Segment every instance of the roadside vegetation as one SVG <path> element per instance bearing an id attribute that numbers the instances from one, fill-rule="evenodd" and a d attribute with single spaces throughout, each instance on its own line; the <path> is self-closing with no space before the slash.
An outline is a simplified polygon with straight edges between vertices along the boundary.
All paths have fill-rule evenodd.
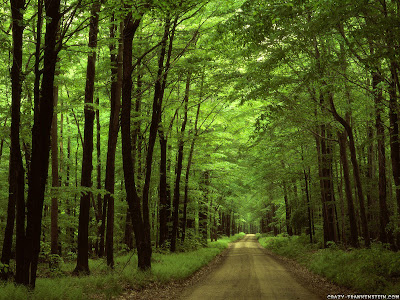
<path id="1" fill-rule="evenodd" d="M 179 249 L 184 252 L 169 253 L 155 252 L 152 257 L 152 269 L 148 272 L 140 272 L 137 267 L 137 253 L 130 253 L 115 258 L 115 268 L 111 270 L 103 259 L 89 259 L 91 276 L 82 276 L 78 277 L 70 275 L 75 266 L 73 261 L 61 262 L 58 270 L 50 270 L 47 264 L 40 265 L 39 277 L 34 291 L 30 292 L 26 287 L 9 282 L 0 284 L 0 300 L 27 299 L 37 300 L 48 299 L 69 299 L 73 300 L 103 298 L 108 299 L 119 295 L 129 289 L 139 290 L 154 282 L 158 282 L 164 284 L 172 281 L 185 279 L 207 264 L 219 254 L 228 247 L 229 243 L 241 238 L 246 234 L 240 233 L 230 237 L 225 237 L 213 242 L 208 241 L 207 247 L 201 247 L 200 243 L 195 241 L 188 243 Z"/>
<path id="2" fill-rule="evenodd" d="M 399 253 L 394 252 L 389 250 L 387 246 L 380 243 L 372 243 L 370 249 L 345 249 L 334 243 L 330 243 L 328 248 L 322 249 L 318 243 L 313 244 L 309 243 L 308 236 L 303 235 L 289 237 L 281 234 L 275 237 L 257 234 L 257 238 L 262 246 L 281 256 L 293 259 L 305 266 L 314 273 L 321 275 L 333 282 L 338 284 L 363 293 L 376 294 L 400 294 L 400 264 Z"/>

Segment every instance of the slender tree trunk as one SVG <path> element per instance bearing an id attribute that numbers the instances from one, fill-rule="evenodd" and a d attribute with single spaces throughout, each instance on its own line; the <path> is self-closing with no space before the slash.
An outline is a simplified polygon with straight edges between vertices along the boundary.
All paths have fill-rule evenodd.
<path id="1" fill-rule="evenodd" d="M 113 195 L 114 193 L 115 171 L 115 159 L 117 140 L 119 129 L 119 117 L 121 105 L 122 73 L 122 60 L 123 50 L 122 39 L 120 38 L 118 48 L 118 55 L 112 54 L 115 47 L 114 43 L 110 44 L 111 60 L 112 66 L 111 73 L 113 79 L 111 85 L 111 96 L 110 100 L 111 108 L 109 127 L 108 147 L 107 156 L 106 171 L 105 188 L 108 193 L 106 194 L 103 206 L 108 206 L 107 213 L 107 231 L 106 242 L 107 264 L 112 267 L 114 266 L 113 249 L 114 221 L 114 199 Z M 115 38 L 115 36 L 117 29 L 115 25 L 112 25 L 110 32 L 111 39 Z M 105 224 L 105 216 L 104 214 L 103 219 Z M 102 223 L 103 229 L 103 235 L 104 233 L 104 226 Z M 105 207 L 102 213 L 105 214 Z M 122 24 L 120 30 L 122 34 Z"/>
<path id="2" fill-rule="evenodd" d="M 162 248 L 168 238 L 168 232 L 169 234 L 168 226 L 168 222 L 170 206 L 167 188 L 167 138 L 164 134 L 164 132 L 160 130 L 159 133 L 159 138 L 161 155 L 160 160 L 160 182 L 159 187 L 160 199 L 159 224 L 160 228 L 159 239 L 159 246 Z"/>
<path id="3" fill-rule="evenodd" d="M 95 244 L 95 251 L 97 256 L 99 254 L 100 234 L 100 230 L 102 218 L 102 207 L 103 205 L 102 196 L 100 192 L 101 188 L 101 143 L 100 132 L 101 128 L 100 123 L 100 115 L 99 96 L 96 99 L 96 109 L 95 113 L 96 123 L 96 143 L 97 175 L 96 179 L 97 183 L 97 193 L 96 197 L 97 199 L 97 203 L 95 209 L 95 214 L 97 226 L 97 238 Z"/>
<path id="4" fill-rule="evenodd" d="M 3 137 L 0 142 L 0 162 L 2 157 L 3 151 L 5 138 Z M 6 116 L 2 130 L 4 133 L 7 129 L 7 126 L 8 116 Z"/>
<path id="5" fill-rule="evenodd" d="M 383 108 L 382 107 L 383 105 L 382 92 L 379 87 L 380 82 L 382 82 L 382 79 L 379 73 L 373 73 L 373 83 L 374 97 L 376 109 L 376 120 L 377 140 L 378 158 L 379 180 L 379 207 L 380 231 L 379 238 L 382 243 L 390 243 L 394 248 L 394 242 L 393 238 L 392 231 L 387 228 L 389 221 L 389 212 L 387 206 L 387 193 L 386 170 L 385 137 L 384 125 L 381 116 Z"/>
<path id="6" fill-rule="evenodd" d="M 58 158 L 58 129 L 57 114 L 58 90 L 58 86 L 54 86 L 54 104 L 55 110 L 53 116 L 51 132 L 51 145 L 52 167 L 52 187 L 55 189 L 52 191 L 51 208 L 51 254 L 59 254 L 58 251 L 58 206 L 57 189 L 59 186 Z"/>
<path id="7" fill-rule="evenodd" d="M 171 249 L 170 247 L 171 252 L 175 252 L 176 248 L 176 243 L 177 235 L 179 224 L 179 213 L 180 191 L 180 186 L 182 167 L 183 161 L 184 139 L 185 130 L 187 121 L 188 107 L 188 103 L 190 88 L 191 73 L 189 72 L 187 76 L 186 86 L 184 100 L 184 117 L 179 138 L 178 158 L 176 170 L 176 177 L 174 193 L 173 209 L 174 207 L 173 216 L 173 223 L 171 245 Z"/>
<path id="8" fill-rule="evenodd" d="M 207 245 L 207 234 L 208 228 L 207 230 L 208 224 L 207 225 L 208 219 L 208 197 L 209 175 L 209 171 L 205 171 L 203 174 L 203 181 L 204 179 L 203 186 L 204 184 L 203 190 L 204 194 L 203 199 L 200 200 L 199 205 L 199 232 L 201 237 L 201 241 L 203 245 Z"/>
<path id="9" fill-rule="evenodd" d="M 122 98 L 121 127 L 122 149 L 123 165 L 125 184 L 127 199 L 131 215 L 138 253 L 138 267 L 142 270 L 148 270 L 151 266 L 151 246 L 148 220 L 149 216 L 148 211 L 148 207 L 144 208 L 148 203 L 143 199 L 143 217 L 142 217 L 140 200 L 137 191 L 135 181 L 135 171 L 132 156 L 131 124 L 130 117 L 131 111 L 132 75 L 132 44 L 135 33 L 141 21 L 141 15 L 135 20 L 130 12 L 126 17 L 124 22 L 123 41 L 123 75 Z M 156 98 L 153 105 L 152 125 L 150 129 L 150 141 L 155 140 L 154 136 L 157 132 L 158 116 L 158 98 Z M 151 170 L 151 161 L 154 144 L 149 142 L 149 147 L 146 168 Z M 148 193 L 148 187 L 145 185 L 144 191 L 147 188 L 143 193 Z M 152 174 L 147 171 L 146 178 L 150 175 Z"/>
<path id="10" fill-rule="evenodd" d="M 96 69 L 96 55 L 97 39 L 99 15 L 101 5 L 100 1 L 96 0 L 93 4 L 91 13 L 89 35 L 89 47 L 92 51 L 88 55 L 85 94 L 85 107 L 84 112 L 85 116 L 84 135 L 81 186 L 87 188 L 92 188 L 92 171 L 93 167 L 92 163 L 93 147 L 93 129 L 95 114 L 95 112 L 91 106 L 93 104 L 94 88 L 94 84 Z M 81 197 L 80 204 L 78 239 L 78 244 L 77 265 L 73 273 L 89 273 L 88 256 L 89 249 L 88 245 L 89 227 L 89 217 L 91 193 L 89 191 L 85 191 Z"/>
<path id="11" fill-rule="evenodd" d="M 127 246 L 129 250 L 132 250 L 134 245 L 133 244 L 133 231 L 131 217 L 129 208 L 128 207 L 126 214 L 125 224 L 124 241 L 125 245 Z"/>
<path id="12" fill-rule="evenodd" d="M 374 219 L 373 208 L 375 204 L 375 198 L 373 195 L 373 191 L 378 189 L 374 187 L 376 186 L 375 177 L 375 170 L 374 166 L 375 166 L 374 144 L 373 139 L 374 141 L 373 127 L 367 124 L 367 137 L 369 141 L 369 144 L 367 152 L 367 172 L 366 176 L 368 180 L 367 191 L 367 219 L 369 223 L 374 223 Z M 370 233 L 371 238 L 374 239 L 376 236 L 374 229 L 372 229 Z"/>
<path id="13" fill-rule="evenodd" d="M 24 172 L 19 137 L 21 96 L 22 86 L 21 72 L 23 43 L 23 9 L 25 5 L 25 0 L 10 0 L 13 26 L 12 28 L 13 46 L 13 63 L 11 71 L 12 92 L 11 115 L 11 140 L 9 166 L 9 193 L 7 213 L 7 223 L 5 229 L 1 260 L 2 263 L 9 265 L 10 261 L 15 218 L 15 209 L 17 206 L 16 237 L 16 254 L 17 266 L 16 279 L 18 283 L 23 283 L 24 250 L 24 246 L 25 229 L 24 231 L 25 217 L 24 184 Z M 6 279 L 8 274 L 4 274 L 4 279 Z"/>
<path id="14" fill-rule="evenodd" d="M 353 132 L 352 128 L 349 123 L 340 116 L 337 112 L 333 101 L 333 97 L 331 95 L 329 98 L 333 116 L 334 116 L 337 121 L 343 126 L 346 131 L 347 135 L 349 139 L 349 145 L 351 161 L 353 166 L 353 173 L 356 184 L 357 191 L 360 209 L 361 222 L 362 226 L 363 237 L 365 242 L 366 247 L 370 247 L 370 240 L 368 226 L 365 209 L 364 202 L 364 198 L 359 169 L 359 165 L 357 160 Z"/>
<path id="15" fill-rule="evenodd" d="M 34 84 L 34 111 L 38 111 L 40 95 L 40 81 L 41 75 L 40 71 L 41 55 L 41 41 L 42 37 L 43 15 L 43 4 L 44 0 L 37 0 L 38 6 L 38 12 L 36 28 L 36 32 L 35 55 L 35 62 L 34 71 L 35 75 Z"/>
<path id="16" fill-rule="evenodd" d="M 187 214 L 188 196 L 190 172 L 193 157 L 195 142 L 196 138 L 198 134 L 198 130 L 197 126 L 199 117 L 201 102 L 198 103 L 197 108 L 195 123 L 194 126 L 194 135 L 192 140 L 190 149 L 188 159 L 185 177 L 184 201 L 183 219 L 182 226 L 182 241 L 186 240 L 185 239 L 186 233 Z"/>
<path id="17" fill-rule="evenodd" d="M 31 169 L 29 177 L 29 183 L 27 205 L 27 215 L 26 238 L 25 242 L 23 246 L 26 250 L 24 254 L 23 274 L 16 275 L 16 281 L 34 287 L 36 282 L 36 277 L 40 244 L 42 213 L 45 188 L 48 173 L 50 142 L 50 136 L 53 113 L 53 91 L 55 72 L 55 68 L 57 61 L 57 51 L 56 47 L 57 31 L 60 18 L 60 0 L 44 0 L 46 15 L 49 21 L 46 25 L 43 74 L 40 99 L 40 110 L 35 109 L 34 123 L 32 131 L 32 158 Z"/>
<path id="18" fill-rule="evenodd" d="M 290 222 L 291 224 L 290 218 L 291 220 L 290 209 L 290 208 L 288 200 L 287 186 L 285 181 L 283 181 L 284 198 L 286 215 L 286 227 L 288 235 L 291 236 L 293 235 L 292 228 Z M 283 167 L 284 165 L 282 161 Z"/>
<path id="19" fill-rule="evenodd" d="M 347 137 L 346 133 L 338 133 L 339 140 L 340 152 L 340 156 L 343 168 L 343 174 L 345 185 L 345 189 L 347 204 L 348 213 L 350 225 L 350 242 L 351 246 L 355 247 L 359 247 L 358 238 L 358 232 L 357 228 L 355 212 L 352 194 L 350 179 L 348 162 L 347 155 L 346 151 Z"/>
<path id="20" fill-rule="evenodd" d="M 396 189 L 396 196 L 397 212 L 400 217 L 400 153 L 399 130 L 399 119 L 398 112 L 397 91 L 396 87 L 399 83 L 397 71 L 396 64 L 392 62 L 390 68 L 391 66 L 391 78 L 389 90 L 390 101 L 389 104 L 389 112 L 390 128 L 389 126 L 390 142 L 391 156 L 392 170 L 393 178 Z M 400 232 L 397 235 L 397 248 L 400 248 Z"/>

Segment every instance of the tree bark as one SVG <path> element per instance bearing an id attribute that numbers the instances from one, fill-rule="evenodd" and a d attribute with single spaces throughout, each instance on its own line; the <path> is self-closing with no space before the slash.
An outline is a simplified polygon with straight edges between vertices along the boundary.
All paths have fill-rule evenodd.
<path id="1" fill-rule="evenodd" d="M 168 191 L 167 184 L 168 186 L 167 177 L 167 139 L 164 134 L 164 132 L 160 130 L 159 133 L 160 150 L 161 154 L 160 159 L 160 181 L 159 188 L 160 198 L 159 221 L 160 230 L 159 237 L 159 246 L 162 248 L 168 238 L 169 231 L 168 227 L 168 223 L 170 207 L 170 200 L 168 196 Z"/>
<path id="2" fill-rule="evenodd" d="M 111 59 L 112 67 L 111 72 L 112 76 L 111 91 L 111 96 L 110 100 L 111 108 L 109 126 L 108 145 L 106 169 L 105 190 L 106 188 L 107 193 L 104 198 L 104 208 L 107 204 L 107 231 L 106 242 L 107 264 L 112 267 L 114 266 L 113 251 L 114 219 L 114 201 L 115 163 L 115 158 L 118 134 L 119 130 L 119 117 L 121 105 L 122 73 L 122 60 L 123 50 L 122 39 L 119 39 L 118 51 L 118 55 L 113 54 L 115 47 L 114 43 L 110 44 Z M 112 25 L 110 32 L 110 38 L 114 40 L 117 29 L 115 25 Z M 104 229 L 105 216 L 104 214 L 102 225 Z M 102 213 L 105 214 L 105 208 Z M 122 32 L 122 24 L 121 26 L 121 34 Z"/>
<path id="3" fill-rule="evenodd" d="M 93 149 L 93 132 L 95 112 L 93 108 L 94 84 L 96 69 L 96 54 L 98 27 L 99 15 L 101 5 L 100 1 L 96 0 L 93 4 L 91 11 L 90 25 L 89 30 L 89 43 L 88 45 L 91 51 L 88 55 L 87 71 L 86 76 L 85 99 L 85 107 L 84 112 L 85 116 L 84 135 L 83 150 L 82 167 L 81 186 L 90 189 L 92 186 L 92 171 L 93 167 L 92 163 Z M 89 217 L 91 193 L 87 190 L 82 194 L 80 202 L 79 224 L 78 235 L 78 242 L 77 265 L 74 271 L 75 274 L 84 273 L 89 274 L 88 256 L 89 248 L 88 241 Z"/>
<path id="4" fill-rule="evenodd" d="M 285 180 L 283 182 L 284 197 L 286 216 L 286 227 L 288 235 L 291 236 L 293 235 L 291 224 L 291 220 L 290 208 L 288 200 L 287 186 Z M 285 168 L 283 161 L 282 163 L 283 167 Z"/>
<path id="5" fill-rule="evenodd" d="M 361 222 L 362 226 L 363 237 L 365 242 L 365 246 L 368 247 L 370 246 L 370 239 L 368 226 L 365 209 L 364 202 L 364 198 L 359 169 L 359 165 L 357 159 L 355 146 L 353 132 L 352 128 L 349 123 L 340 116 L 337 112 L 334 104 L 332 94 L 329 98 L 332 113 L 336 120 L 343 126 L 346 131 L 347 135 L 349 139 L 349 145 L 351 161 L 353 166 L 353 174 L 356 184 L 357 191 L 360 209 Z"/>
<path id="6" fill-rule="evenodd" d="M 15 209 L 17 206 L 16 237 L 16 254 L 18 282 L 22 283 L 24 253 L 24 243 L 25 229 L 24 231 L 25 217 L 24 184 L 24 173 L 20 143 L 20 118 L 21 96 L 22 87 L 21 70 L 23 50 L 23 9 L 25 5 L 25 0 L 11 0 L 12 19 L 13 55 L 13 63 L 11 71 L 12 94 L 11 113 L 11 140 L 9 164 L 9 194 L 7 212 L 7 220 L 4 237 L 1 260 L 2 263 L 9 265 L 10 261 L 15 218 Z M 4 274 L 5 280 L 8 274 Z"/>
<path id="7" fill-rule="evenodd" d="M 138 267 L 142 270 L 150 269 L 151 265 L 151 252 L 152 252 L 150 239 L 148 205 L 147 201 L 143 198 L 143 218 L 139 195 L 136 188 L 134 163 L 132 156 L 131 123 L 130 116 L 131 112 L 132 72 L 132 44 L 135 33 L 141 21 L 141 15 L 135 19 L 130 12 L 125 18 L 123 36 L 123 75 L 122 98 L 121 127 L 123 167 L 127 200 L 131 215 L 138 253 Z M 154 144 L 150 142 L 156 139 L 153 135 L 157 133 L 158 115 L 158 97 L 153 102 L 152 124 L 150 130 L 149 149 L 146 162 L 147 162 L 146 168 L 151 171 L 151 162 Z M 148 186 L 145 185 L 143 192 L 144 194 L 148 193 Z M 145 177 L 148 181 L 147 176 L 151 175 L 151 172 L 147 172 Z"/>
<path id="8" fill-rule="evenodd" d="M 188 104 L 190 88 L 191 74 L 189 70 L 187 77 L 185 93 L 184 100 L 184 117 L 179 138 L 178 157 L 176 171 L 176 176 L 174 193 L 173 206 L 174 210 L 173 211 L 173 223 L 171 243 L 171 249 L 170 247 L 171 252 L 175 252 L 176 248 L 176 243 L 177 235 L 179 224 L 179 213 L 180 191 L 180 185 L 182 169 L 183 160 L 184 140 L 184 136 L 186 127 L 188 111 Z"/>
<path id="9" fill-rule="evenodd" d="M 100 132 L 101 128 L 100 121 L 100 115 L 99 96 L 96 99 L 96 109 L 95 113 L 96 125 L 96 160 L 97 164 L 96 167 L 97 171 L 96 178 L 97 183 L 96 187 L 97 189 L 96 202 L 97 202 L 94 208 L 95 215 L 97 226 L 97 238 L 95 244 L 95 251 L 97 256 L 99 252 L 100 236 L 100 230 L 102 218 L 102 207 L 103 205 L 102 196 L 100 192 L 101 188 L 101 138 Z"/>
<path id="10" fill-rule="evenodd" d="M 58 136 L 57 129 L 58 131 L 57 116 L 57 108 L 56 110 L 58 99 L 58 87 L 54 85 L 54 104 L 55 110 L 53 116 L 51 132 L 51 145 L 52 167 L 52 187 L 54 188 L 52 192 L 51 207 L 51 254 L 59 254 L 58 251 L 58 206 L 57 189 L 59 186 L 58 158 Z"/>
<path id="11" fill-rule="evenodd" d="M 53 90 L 55 73 L 55 69 L 58 53 L 56 49 L 57 34 L 60 17 L 60 0 L 44 0 L 46 15 L 50 21 L 46 24 L 43 73 L 39 103 L 34 112 L 34 123 L 32 131 L 32 158 L 31 169 L 29 177 L 29 183 L 27 205 L 27 215 L 26 238 L 25 242 L 23 246 L 26 250 L 24 254 L 23 273 L 16 276 L 17 283 L 22 283 L 34 287 L 36 282 L 36 277 L 40 244 L 42 213 L 45 188 L 48 173 L 50 142 L 50 136 L 53 113 Z"/>
<path id="12" fill-rule="evenodd" d="M 340 150 L 340 156 L 343 168 L 343 174 L 345 186 L 346 199 L 350 225 L 350 242 L 351 246 L 355 247 L 359 247 L 358 238 L 358 233 L 355 212 L 354 205 L 353 201 L 352 194 L 350 179 L 348 162 L 346 150 L 347 136 L 345 132 L 341 133 L 338 133 Z"/>
<path id="13" fill-rule="evenodd" d="M 390 125 L 389 129 L 390 139 L 391 161 L 392 167 L 392 171 L 396 192 L 397 213 L 400 217 L 400 153 L 399 130 L 399 121 L 398 110 L 397 93 L 398 77 L 396 65 L 392 61 L 391 66 L 391 79 L 389 89 L 389 115 Z M 400 232 L 397 235 L 397 248 L 400 248 Z"/>
<path id="14" fill-rule="evenodd" d="M 376 123 L 378 158 L 379 182 L 378 181 L 379 193 L 379 211 L 380 229 L 379 240 L 383 243 L 390 243 L 392 247 L 394 247 L 394 243 L 392 231 L 387 228 L 389 221 L 389 212 L 387 206 L 387 193 L 386 170 L 385 137 L 384 125 L 381 118 L 383 101 L 382 92 L 379 87 L 380 82 L 382 82 L 381 75 L 376 72 L 372 75 L 373 77 L 373 83 L 374 97 L 376 109 Z"/>
<path id="15" fill-rule="evenodd" d="M 201 241 L 203 245 L 207 245 L 208 217 L 208 201 L 209 171 L 205 171 L 203 174 L 203 185 L 204 185 L 203 189 L 204 197 L 199 202 L 199 231 L 201 239 Z"/>
<path id="16" fill-rule="evenodd" d="M 193 156 L 195 143 L 196 138 L 198 134 L 198 130 L 197 126 L 199 117 L 201 102 L 197 105 L 196 120 L 195 118 L 194 131 L 194 135 L 192 140 L 190 149 L 188 159 L 185 177 L 184 201 L 183 217 L 182 228 L 182 241 L 186 240 L 185 239 L 186 233 L 187 214 L 188 196 L 189 185 L 190 171 L 192 163 Z"/>

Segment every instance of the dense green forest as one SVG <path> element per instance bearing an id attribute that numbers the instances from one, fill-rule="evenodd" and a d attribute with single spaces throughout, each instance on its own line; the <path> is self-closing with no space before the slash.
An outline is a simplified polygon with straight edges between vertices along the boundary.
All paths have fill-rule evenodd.
<path id="1" fill-rule="evenodd" d="M 396 0 L 239 0 L 214 1 L 210 0 L 36 0 L 2 0 L 0 11 L 0 216 L 1 278 L 31 287 L 35 286 L 39 265 L 46 262 L 54 272 L 62 261 L 74 262 L 73 275 L 90 274 L 89 260 L 101 258 L 112 269 L 118 256 L 135 253 L 139 270 L 151 270 L 153 253 L 184 252 L 206 246 L 208 238 L 212 241 L 241 232 L 305 236 L 318 248 L 337 246 L 343 249 L 367 248 L 379 244 L 391 251 L 400 250 L 400 142 L 399 137 L 400 1 Z"/>

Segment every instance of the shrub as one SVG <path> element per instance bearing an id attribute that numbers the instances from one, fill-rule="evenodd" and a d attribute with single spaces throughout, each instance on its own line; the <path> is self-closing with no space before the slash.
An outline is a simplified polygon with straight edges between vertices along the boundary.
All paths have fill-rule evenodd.
<path id="1" fill-rule="evenodd" d="M 334 282 L 364 293 L 398 294 L 400 290 L 400 262 L 398 254 L 389 250 L 380 243 L 374 243 L 370 249 L 361 249 L 343 250 L 336 244 L 332 242 L 328 244 L 326 249 L 318 249 L 318 245 L 309 244 L 306 240 L 306 236 L 281 237 L 269 237 L 260 239 L 260 244 L 274 252 L 280 255 L 295 259 L 306 266 L 315 273 L 322 275 Z"/>

